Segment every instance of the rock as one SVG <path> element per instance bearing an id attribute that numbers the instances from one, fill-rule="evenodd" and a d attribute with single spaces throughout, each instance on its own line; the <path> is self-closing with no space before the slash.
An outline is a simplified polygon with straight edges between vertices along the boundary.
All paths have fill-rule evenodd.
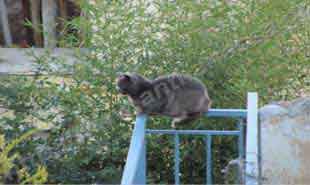
<path id="1" fill-rule="evenodd" d="M 300 116 L 308 115 L 309 118 L 310 112 L 310 97 L 306 97 L 308 98 L 301 98 L 296 100 L 292 102 L 288 109 L 289 109 L 289 116 L 293 117 Z"/>
<path id="2" fill-rule="evenodd" d="M 291 102 L 281 102 L 274 104 L 267 105 L 261 108 L 259 114 L 261 129 L 262 163 L 262 176 L 265 178 L 264 183 L 269 184 L 308 184 L 310 181 L 310 98 L 308 97 L 295 100 Z"/>
<path id="3" fill-rule="evenodd" d="M 288 112 L 289 111 L 285 108 L 279 105 L 270 104 L 272 105 L 268 105 L 261 108 L 259 113 L 260 115 L 260 120 L 263 121 L 264 121 L 273 117 L 285 117 Z"/>

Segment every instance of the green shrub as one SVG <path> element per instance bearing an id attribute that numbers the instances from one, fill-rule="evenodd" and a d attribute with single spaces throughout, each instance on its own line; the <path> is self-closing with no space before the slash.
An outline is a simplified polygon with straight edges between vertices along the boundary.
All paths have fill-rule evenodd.
<path id="1" fill-rule="evenodd" d="M 24 134 L 18 138 L 14 140 L 9 143 L 6 143 L 4 135 L 0 135 L 0 151 L 1 149 L 0 156 L 0 182 L 2 183 L 35 184 L 41 184 L 46 182 L 48 174 L 47 173 L 46 168 L 42 166 L 38 166 L 37 170 L 32 174 L 30 174 L 27 168 L 28 167 L 20 167 L 13 162 L 17 160 L 20 158 L 20 154 L 16 152 L 13 152 L 13 149 L 20 143 L 35 133 L 35 129 Z M 15 178 L 12 172 L 13 171 L 17 172 Z"/>

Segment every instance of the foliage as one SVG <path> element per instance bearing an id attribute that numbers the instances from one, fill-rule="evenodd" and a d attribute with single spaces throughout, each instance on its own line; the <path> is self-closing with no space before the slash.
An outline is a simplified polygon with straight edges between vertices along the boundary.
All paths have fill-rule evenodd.
<path id="1" fill-rule="evenodd" d="M 52 72 L 55 62 L 71 75 L 39 75 L 31 77 L 2 77 L 0 89 L 0 104 L 13 111 L 14 117 L 0 117 L 1 128 L 9 138 L 13 138 L 24 130 L 36 126 L 43 127 L 46 131 L 31 142 L 16 149 L 27 156 L 29 168 L 33 168 L 34 164 L 39 162 L 45 166 L 48 173 L 48 183 L 119 183 L 133 125 L 134 111 L 126 98 L 119 96 L 115 88 L 115 79 L 119 72 L 134 71 L 151 78 L 173 72 L 187 73 L 199 78 L 205 83 L 214 102 L 213 107 L 222 108 L 235 108 L 244 107 L 247 91 L 258 91 L 260 98 L 260 104 L 266 103 L 271 100 L 285 100 L 298 97 L 300 88 L 309 93 L 309 22 L 310 7 L 308 2 L 303 0 L 284 0 L 190 1 L 186 0 L 170 1 L 80 1 L 80 5 L 85 16 L 74 19 L 65 24 L 72 29 L 77 29 L 79 34 L 68 34 L 61 37 L 60 46 L 80 46 L 90 49 L 88 53 L 77 53 L 78 60 L 73 67 L 60 58 L 51 57 L 48 52 L 40 57 L 30 53 L 36 61 L 39 69 L 38 73 Z M 168 136 L 149 136 L 148 145 L 148 177 L 150 183 L 173 183 L 173 139 Z M 183 137 L 181 141 L 181 153 L 182 157 L 181 176 L 182 183 L 203 183 L 205 179 L 204 137 Z M 221 171 L 228 162 L 236 157 L 236 137 L 215 137 L 213 141 L 214 177 L 216 183 L 224 183 Z M 179 128 L 212 129 L 236 129 L 235 120 L 222 119 L 218 120 L 203 119 L 192 125 L 180 125 Z M 169 128 L 171 120 L 163 118 L 153 118 L 148 124 L 148 128 Z M 124 118 L 123 112 L 128 112 L 132 115 Z"/>
<path id="2" fill-rule="evenodd" d="M 20 155 L 16 152 L 12 153 L 13 149 L 24 140 L 31 136 L 31 135 L 35 133 L 35 130 L 31 130 L 33 131 L 29 131 L 21 136 L 19 138 L 15 139 L 9 143 L 6 143 L 4 135 L 0 135 L 0 151 L 1 149 L 0 158 L 0 179 L 1 183 L 9 183 L 30 184 L 41 184 L 46 182 L 47 178 L 48 175 L 45 167 L 40 166 L 39 165 L 37 170 L 31 175 L 26 167 L 19 167 L 13 162 L 20 158 Z M 11 176 L 13 170 L 17 171 L 17 175 L 13 180 Z"/>

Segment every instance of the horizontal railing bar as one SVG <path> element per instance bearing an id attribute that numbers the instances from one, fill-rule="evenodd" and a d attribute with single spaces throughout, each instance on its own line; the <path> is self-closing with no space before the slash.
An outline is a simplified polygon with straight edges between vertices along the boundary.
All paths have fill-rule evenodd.
<path id="1" fill-rule="evenodd" d="M 228 131 L 210 130 L 170 130 L 172 129 L 163 130 L 147 129 L 146 132 L 148 134 L 175 134 L 192 135 L 230 135 L 239 136 L 240 132 L 241 131 Z"/>
<path id="2" fill-rule="evenodd" d="M 247 116 L 247 110 L 245 109 L 209 109 L 209 110 L 205 115 L 208 117 L 230 117 L 235 118 L 233 117 L 238 118 L 246 118 Z"/>

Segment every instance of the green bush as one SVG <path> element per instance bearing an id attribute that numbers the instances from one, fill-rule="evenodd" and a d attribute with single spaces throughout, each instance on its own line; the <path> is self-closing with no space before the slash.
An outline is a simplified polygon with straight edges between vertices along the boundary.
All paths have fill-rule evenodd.
<path id="1" fill-rule="evenodd" d="M 215 108 L 245 108 L 247 91 L 258 91 L 261 105 L 273 100 L 288 100 L 309 92 L 309 18 L 310 4 L 304 0 L 284 0 L 192 1 L 185 0 L 171 1 L 162 0 L 153 2 L 143 1 L 96 1 L 96 5 L 88 1 L 79 1 L 85 16 L 69 21 L 67 25 L 80 31 L 78 36 L 68 34 L 62 37 L 61 46 L 69 47 L 79 45 L 90 50 L 89 54 L 77 54 L 82 61 L 71 67 L 58 58 L 50 57 L 48 53 L 42 56 L 34 56 L 42 72 L 51 72 L 50 63 L 61 63 L 63 69 L 74 72 L 71 76 L 43 76 L 2 78 L 0 89 L 1 103 L 14 111 L 15 118 L 1 118 L 1 128 L 9 138 L 21 132 L 20 126 L 27 128 L 33 126 L 34 121 L 39 125 L 46 123 L 51 126 L 45 137 L 41 137 L 18 149 L 26 153 L 30 148 L 35 150 L 30 157 L 29 167 L 38 162 L 45 165 L 48 172 L 48 183 L 119 183 L 128 149 L 134 118 L 133 108 L 126 98 L 119 96 L 115 88 L 115 79 L 118 73 L 126 71 L 134 71 L 151 78 L 173 72 L 186 73 L 201 79 L 207 86 Z M 173 183 L 173 139 L 168 136 L 149 136 L 148 149 L 148 179 L 150 183 Z M 203 183 L 205 178 L 204 151 L 203 137 L 184 137 L 181 141 L 182 171 L 181 183 Z M 216 137 L 213 142 L 214 174 L 215 183 L 225 182 L 220 171 L 229 161 L 236 157 L 236 139 L 232 137 Z M 218 120 L 202 119 L 196 123 L 179 127 L 195 129 L 237 129 L 233 120 L 222 119 Z M 148 128 L 170 128 L 170 119 L 155 118 L 148 122 Z M 133 115 L 124 119 L 120 113 L 130 111 Z M 12 125 L 9 129 L 4 125 Z"/>
<path id="2" fill-rule="evenodd" d="M 4 135 L 0 135 L 0 151 L 1 149 L 0 156 L 0 182 L 3 183 L 33 184 L 41 184 L 46 182 L 47 181 L 47 177 L 48 175 L 45 167 L 39 166 L 37 170 L 33 175 L 29 174 L 29 170 L 25 167 L 20 167 L 13 162 L 17 160 L 21 157 L 20 156 L 17 152 L 13 153 L 12 152 L 14 148 L 15 147 L 24 140 L 31 136 L 31 135 L 35 133 L 35 129 L 24 134 L 18 138 L 9 143 L 6 143 Z M 14 176 L 14 172 L 16 173 Z"/>

